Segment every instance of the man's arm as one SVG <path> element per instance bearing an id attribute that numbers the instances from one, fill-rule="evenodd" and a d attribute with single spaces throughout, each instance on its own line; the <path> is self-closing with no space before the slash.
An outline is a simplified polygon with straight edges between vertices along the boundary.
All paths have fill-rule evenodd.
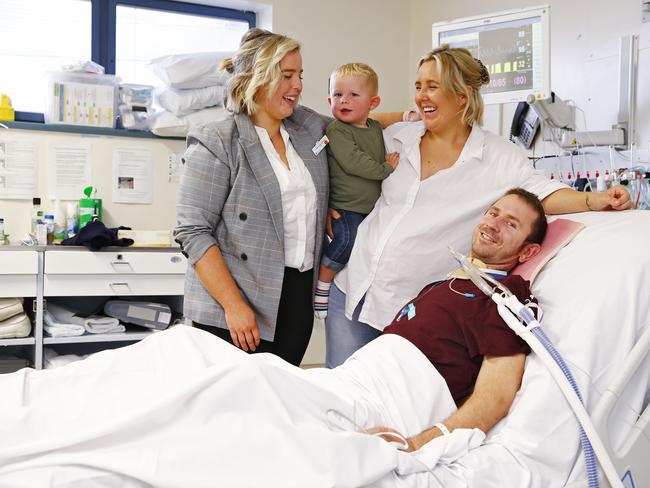
<path id="1" fill-rule="evenodd" d="M 473 393 L 458 410 L 445 420 L 444 424 L 450 432 L 457 428 L 478 428 L 484 432 L 488 432 L 500 420 L 506 416 L 519 389 L 523 375 L 526 356 L 523 353 L 511 356 L 492 357 L 486 356 L 482 363 Z M 410 447 L 414 450 L 420 449 L 426 443 L 442 434 L 437 427 L 432 427 L 415 436 L 408 439 Z"/>
<path id="2" fill-rule="evenodd" d="M 443 422 L 450 432 L 458 428 L 478 428 L 484 432 L 488 432 L 501 419 L 506 416 L 520 387 L 525 365 L 525 355 L 521 353 L 511 356 L 486 356 L 482 363 L 474 390 L 470 396 L 461 407 Z M 412 437 L 408 438 L 409 452 L 417 450 L 433 439 L 444 434 L 438 428 L 434 426 Z M 391 428 L 377 427 L 367 430 L 371 434 L 382 432 L 391 431 Z M 388 434 L 380 436 L 389 441 L 395 441 L 399 439 Z"/>

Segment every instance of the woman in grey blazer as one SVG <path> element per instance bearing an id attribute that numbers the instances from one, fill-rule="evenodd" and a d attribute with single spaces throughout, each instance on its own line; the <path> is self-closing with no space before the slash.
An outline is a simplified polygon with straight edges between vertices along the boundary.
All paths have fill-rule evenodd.
<path id="1" fill-rule="evenodd" d="M 273 352 L 294 365 L 300 364 L 310 338 L 313 324 L 312 298 L 315 279 L 313 268 L 319 261 L 323 241 L 328 195 L 328 174 L 326 154 L 318 144 L 322 140 L 328 119 L 297 104 L 302 88 L 302 62 L 299 44 L 293 39 L 259 29 L 252 29 L 243 36 L 239 51 L 221 65 L 233 74 L 228 89 L 228 104 L 234 114 L 226 119 L 190 130 L 177 203 L 177 226 L 174 233 L 189 261 L 185 284 L 184 313 L 196 326 L 209 331 L 247 351 Z"/>

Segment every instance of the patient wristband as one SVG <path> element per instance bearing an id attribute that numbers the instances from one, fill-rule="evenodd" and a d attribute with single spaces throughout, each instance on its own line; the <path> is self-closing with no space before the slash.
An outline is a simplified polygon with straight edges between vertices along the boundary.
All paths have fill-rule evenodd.
<path id="1" fill-rule="evenodd" d="M 442 423 L 438 423 L 434 424 L 434 426 L 435 427 L 441 432 L 442 432 L 443 436 L 447 436 L 450 435 L 450 432 L 446 426 Z"/>

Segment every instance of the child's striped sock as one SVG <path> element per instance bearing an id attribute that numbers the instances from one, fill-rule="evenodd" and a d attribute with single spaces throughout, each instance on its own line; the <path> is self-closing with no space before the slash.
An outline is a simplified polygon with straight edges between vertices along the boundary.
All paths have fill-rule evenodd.
<path id="1" fill-rule="evenodd" d="M 331 282 L 323 282 L 318 280 L 316 289 L 315 293 L 314 304 L 314 308 L 316 317 L 321 319 L 325 319 L 327 315 L 329 298 L 329 293 L 331 285 Z"/>

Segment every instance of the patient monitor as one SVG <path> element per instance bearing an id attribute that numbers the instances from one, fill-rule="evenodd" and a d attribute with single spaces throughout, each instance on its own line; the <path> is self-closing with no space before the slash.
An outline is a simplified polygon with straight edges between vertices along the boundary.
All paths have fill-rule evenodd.
<path id="1" fill-rule="evenodd" d="M 436 23 L 432 24 L 433 48 L 444 44 L 467 49 L 486 66 L 490 74 L 490 84 L 481 89 L 485 104 L 493 104 L 524 101 L 530 94 L 539 99 L 550 97 L 550 48 L 549 25 L 550 10 L 548 6 L 527 8 Z"/>

